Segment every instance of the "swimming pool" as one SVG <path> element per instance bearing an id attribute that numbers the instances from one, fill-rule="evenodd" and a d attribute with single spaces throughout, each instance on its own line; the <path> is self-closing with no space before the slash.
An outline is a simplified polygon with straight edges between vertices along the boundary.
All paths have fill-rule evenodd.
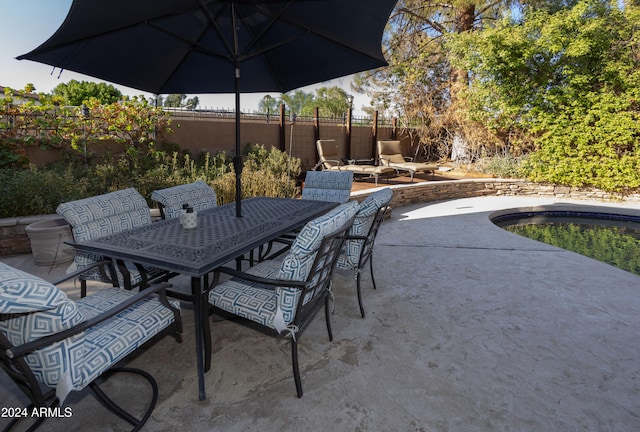
<path id="1" fill-rule="evenodd" d="M 635 274 L 640 275 L 640 215 L 595 211 L 567 210 L 541 210 L 502 212 L 490 218 L 493 223 L 502 228 L 513 233 L 581 254 L 617 267 Z"/>

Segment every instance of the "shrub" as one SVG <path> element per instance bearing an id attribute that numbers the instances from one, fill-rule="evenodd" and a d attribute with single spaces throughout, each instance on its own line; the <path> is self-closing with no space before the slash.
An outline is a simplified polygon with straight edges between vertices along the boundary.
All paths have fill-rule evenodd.
<path id="1" fill-rule="evenodd" d="M 57 163 L 43 168 L 16 169 L 12 168 L 0 169 L 0 192 L 4 198 L 0 202 L 0 217 L 13 217 L 54 213 L 60 203 L 132 187 L 136 188 L 147 200 L 150 206 L 156 206 L 149 198 L 154 190 L 192 182 L 198 180 L 203 180 L 213 186 L 218 195 L 220 204 L 233 202 L 235 198 L 235 175 L 228 156 L 223 153 L 202 156 L 197 164 L 188 154 L 182 158 L 176 152 L 171 156 L 159 154 L 147 159 L 148 170 L 132 166 L 127 159 L 117 159 L 90 167 L 78 162 Z M 295 183 L 287 174 L 289 165 L 287 153 L 258 146 L 249 152 L 247 165 L 242 176 L 243 198 L 257 196 L 295 197 L 299 191 Z M 300 160 L 296 158 L 290 163 L 295 174 L 290 177 L 294 180 L 300 171 Z"/>
<path id="2" fill-rule="evenodd" d="M 257 170 L 255 171 L 250 168 L 244 168 L 241 181 L 242 187 L 242 198 L 260 196 L 283 197 L 293 198 L 299 193 L 299 189 L 296 185 L 294 180 L 289 179 L 285 173 L 278 174 L 265 170 Z M 216 192 L 218 199 L 218 204 L 226 204 L 235 201 L 236 187 L 235 173 L 228 173 L 210 183 Z"/>
<path id="3" fill-rule="evenodd" d="M 43 214 L 52 214 L 61 202 L 78 199 L 90 195 L 90 184 L 86 178 L 78 178 L 72 169 L 61 170 L 57 169 L 44 170 L 38 169 L 27 169 L 23 170 L 9 169 L 2 169 L 0 173 L 0 193 L 3 198 L 0 202 L 0 217 L 12 217 Z"/>
<path id="4" fill-rule="evenodd" d="M 522 166 L 523 157 L 518 158 L 508 154 L 506 155 L 498 155 L 487 157 L 481 159 L 482 171 L 486 173 L 489 173 L 502 178 L 520 178 L 524 177 Z"/>

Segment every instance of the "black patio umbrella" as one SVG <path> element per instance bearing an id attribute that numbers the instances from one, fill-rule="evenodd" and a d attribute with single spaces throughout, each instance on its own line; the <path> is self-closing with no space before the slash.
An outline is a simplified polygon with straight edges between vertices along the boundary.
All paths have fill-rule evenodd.
<path id="1" fill-rule="evenodd" d="M 235 93 L 236 115 L 236 136 L 234 165 L 236 173 L 236 216 L 241 217 L 240 93 L 263 92 L 286 92 L 307 85 L 387 65 L 381 50 L 382 34 L 396 0 L 229 0 L 74 0 L 66 19 L 53 36 L 36 49 L 19 57 L 70 70 L 122 85 L 157 94 L 184 93 Z"/>

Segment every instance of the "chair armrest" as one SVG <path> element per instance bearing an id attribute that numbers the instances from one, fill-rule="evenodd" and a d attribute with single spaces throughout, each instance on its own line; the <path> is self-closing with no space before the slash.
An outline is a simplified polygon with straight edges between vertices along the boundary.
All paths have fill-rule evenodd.
<path id="1" fill-rule="evenodd" d="M 84 273 L 88 270 L 95 267 L 109 266 L 113 266 L 113 261 L 106 259 L 99 261 L 95 262 L 90 265 L 85 266 L 73 272 L 67 274 L 61 278 L 57 280 L 52 282 L 53 285 L 58 285 L 61 283 L 79 276 Z"/>
<path id="2" fill-rule="evenodd" d="M 166 283 L 162 283 L 150 287 L 138 293 L 127 300 L 91 319 L 84 321 L 73 327 L 63 331 L 47 336 L 38 339 L 19 346 L 8 349 L 6 353 L 9 358 L 14 358 L 22 356 L 43 347 L 63 340 L 80 333 L 114 316 L 143 299 L 157 293 L 160 295 L 160 301 L 167 307 L 173 311 L 178 332 L 182 333 L 182 322 L 179 310 L 170 305 L 167 300 L 165 290 L 172 284 Z"/>
<path id="3" fill-rule="evenodd" d="M 318 167 L 322 167 L 324 171 L 324 164 L 327 163 L 334 163 L 339 167 L 344 166 L 344 165 L 341 161 L 337 160 L 332 160 L 324 159 L 326 160 L 319 161 L 312 169 L 314 172 Z"/>
<path id="4" fill-rule="evenodd" d="M 215 270 L 215 276 L 216 282 L 220 272 L 221 273 L 229 274 L 234 277 L 253 282 L 265 284 L 265 285 L 289 287 L 302 289 L 307 284 L 302 281 L 295 281 L 274 279 L 266 278 L 244 272 L 228 267 L 221 267 Z"/>

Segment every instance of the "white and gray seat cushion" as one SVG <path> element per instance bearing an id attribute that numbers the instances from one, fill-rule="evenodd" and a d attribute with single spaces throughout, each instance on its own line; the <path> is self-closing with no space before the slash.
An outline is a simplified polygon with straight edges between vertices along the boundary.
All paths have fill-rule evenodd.
<path id="1" fill-rule="evenodd" d="M 196 212 L 215 207 L 217 204 L 217 196 L 215 190 L 202 180 L 195 182 L 153 191 L 151 199 L 158 202 L 163 218 L 168 219 L 177 217 L 181 214 L 183 204 L 187 204 L 195 209 Z"/>
<path id="2" fill-rule="evenodd" d="M 155 297 L 148 297 L 129 307 L 113 317 L 80 333 L 26 355 L 25 359 L 38 381 L 47 386 L 56 389 L 56 394 L 62 403 L 70 391 L 81 390 L 104 372 L 161 331 L 173 323 L 175 319 L 174 312 L 167 308 Z M 17 346 L 69 329 L 110 309 L 135 295 L 133 292 L 116 288 L 108 288 L 74 302 L 56 286 L 40 278 L 0 262 L 0 330 L 13 346 Z M 172 301 L 172 306 L 178 310 L 179 303 Z"/>

